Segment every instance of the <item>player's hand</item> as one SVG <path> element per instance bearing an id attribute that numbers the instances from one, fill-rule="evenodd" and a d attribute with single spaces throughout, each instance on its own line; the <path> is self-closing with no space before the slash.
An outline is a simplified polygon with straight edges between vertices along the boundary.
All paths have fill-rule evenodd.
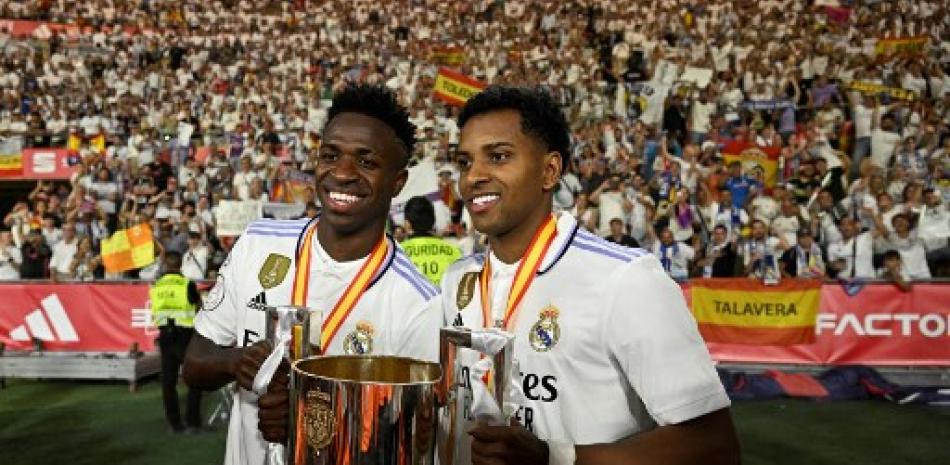
<path id="1" fill-rule="evenodd" d="M 250 391 L 252 389 L 254 379 L 262 364 L 269 355 L 272 350 L 271 345 L 264 340 L 244 349 L 235 369 L 235 377 L 240 387 Z"/>
<path id="2" fill-rule="evenodd" d="M 548 465 L 549 453 L 547 443 L 539 439 L 513 419 L 510 426 L 491 426 L 480 424 L 468 432 L 473 437 L 471 455 L 472 465 Z"/>
<path id="3" fill-rule="evenodd" d="M 286 444 L 289 431 L 289 374 L 290 370 L 289 363 L 284 359 L 278 368 L 273 377 L 266 393 L 258 398 L 258 414 L 259 420 L 258 427 L 264 439 L 269 442 Z"/>

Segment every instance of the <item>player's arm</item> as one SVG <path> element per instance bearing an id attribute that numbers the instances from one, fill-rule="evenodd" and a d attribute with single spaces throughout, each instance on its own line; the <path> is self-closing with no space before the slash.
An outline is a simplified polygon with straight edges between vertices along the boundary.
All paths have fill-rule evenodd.
<path id="1" fill-rule="evenodd" d="M 739 463 L 739 447 L 729 410 L 729 402 L 692 316 L 687 307 L 680 288 L 666 276 L 655 257 L 643 257 L 630 264 L 631 268 L 618 278 L 618 290 L 603 329 L 611 354 L 630 386 L 640 397 L 650 415 L 659 427 L 610 444 L 576 446 L 577 464 L 729 464 Z M 651 295 L 650 303 L 631 308 L 632 297 L 637 295 Z"/>
<path id="2" fill-rule="evenodd" d="M 216 389 L 232 381 L 237 381 L 242 388 L 250 390 L 256 373 L 270 351 L 270 345 L 263 341 L 249 347 L 240 347 L 237 331 L 237 322 L 240 314 L 245 311 L 244 300 L 239 299 L 237 292 L 241 281 L 239 275 L 244 255 L 243 251 L 246 241 L 239 240 L 221 270 L 217 281 L 202 305 L 202 310 L 195 315 L 195 332 L 187 349 L 183 369 L 183 376 L 189 385 L 202 389 Z M 232 258 L 237 264 L 231 264 Z"/>
<path id="3" fill-rule="evenodd" d="M 222 347 L 197 332 L 192 338 L 187 350 L 183 371 L 184 379 L 189 386 L 207 390 L 217 389 L 232 381 L 237 380 L 240 385 L 246 389 L 250 389 L 254 378 L 260 365 L 270 352 L 269 347 L 265 341 L 245 348 L 239 347 Z"/>
<path id="4" fill-rule="evenodd" d="M 740 464 L 739 444 L 735 434 L 729 408 L 724 408 L 678 424 L 664 426 L 611 444 L 575 446 L 575 465 L 609 465 L 621 463 L 632 465 L 683 465 L 700 463 L 714 465 Z"/>

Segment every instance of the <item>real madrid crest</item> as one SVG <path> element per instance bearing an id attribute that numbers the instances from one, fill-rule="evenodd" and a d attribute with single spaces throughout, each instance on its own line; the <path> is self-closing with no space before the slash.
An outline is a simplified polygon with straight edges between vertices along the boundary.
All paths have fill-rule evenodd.
<path id="1" fill-rule="evenodd" d="M 271 253 L 266 259 L 258 274 L 258 278 L 259 282 L 264 289 L 269 289 L 275 287 L 283 281 L 289 271 L 291 264 L 291 259 L 282 255 Z"/>
<path id="2" fill-rule="evenodd" d="M 331 406 L 329 394 L 318 390 L 306 392 L 304 411 L 304 420 L 307 444 L 313 449 L 322 449 L 328 446 L 331 442 L 333 434 L 333 414 Z"/>
<path id="3" fill-rule="evenodd" d="M 467 307 L 473 298 L 476 286 L 478 280 L 479 272 L 467 272 L 461 277 L 457 291 L 456 298 L 457 309 L 460 311 Z"/>
<path id="4" fill-rule="evenodd" d="M 344 353 L 348 355 L 360 355 L 372 353 L 373 347 L 373 336 L 375 331 L 373 326 L 369 321 L 362 320 L 357 322 L 355 330 L 348 334 L 344 340 Z"/>
<path id="5" fill-rule="evenodd" d="M 560 337 L 560 328 L 557 319 L 559 316 L 559 310 L 551 304 L 539 311 L 539 319 L 530 329 L 529 341 L 532 348 L 538 352 L 545 352 L 551 350 L 557 343 Z"/>

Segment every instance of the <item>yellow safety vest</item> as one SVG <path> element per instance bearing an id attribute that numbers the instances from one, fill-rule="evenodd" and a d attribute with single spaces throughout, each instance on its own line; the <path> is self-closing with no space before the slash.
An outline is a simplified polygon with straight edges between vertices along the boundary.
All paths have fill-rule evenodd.
<path id="1" fill-rule="evenodd" d="M 158 279 L 149 291 L 153 319 L 155 326 L 163 326 L 168 323 L 169 319 L 173 319 L 176 326 L 193 327 L 196 305 L 189 302 L 188 297 L 188 290 L 189 280 L 182 275 L 169 273 Z"/>
<path id="2" fill-rule="evenodd" d="M 401 245 L 411 262 L 435 285 L 439 287 L 442 276 L 451 264 L 461 258 L 461 252 L 459 248 L 440 238 L 424 236 L 426 237 L 417 237 L 403 241 Z"/>

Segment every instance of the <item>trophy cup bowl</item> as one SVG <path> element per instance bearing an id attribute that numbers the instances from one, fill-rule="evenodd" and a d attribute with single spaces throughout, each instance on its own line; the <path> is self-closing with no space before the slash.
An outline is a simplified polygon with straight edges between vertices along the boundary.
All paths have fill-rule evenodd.
<path id="1" fill-rule="evenodd" d="M 369 465 L 408 464 L 432 465 L 435 453 L 438 398 L 438 384 L 443 376 L 440 364 L 399 357 L 354 355 L 303 358 L 292 363 L 291 395 L 292 401 L 289 463 L 297 465 L 329 465 L 336 464 Z"/>

